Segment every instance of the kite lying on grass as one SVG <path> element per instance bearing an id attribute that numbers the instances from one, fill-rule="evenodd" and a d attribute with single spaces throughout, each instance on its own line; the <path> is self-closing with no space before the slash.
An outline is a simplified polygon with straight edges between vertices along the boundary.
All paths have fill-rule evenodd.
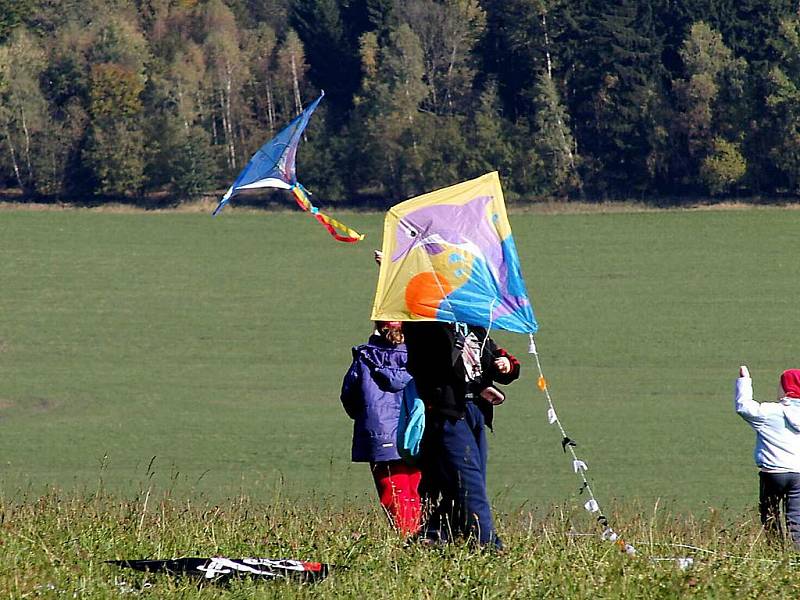
<path id="1" fill-rule="evenodd" d="M 546 395 L 548 423 L 559 425 L 562 450 L 571 454 L 573 469 L 582 482 L 579 492 L 588 496 L 584 506 L 588 512 L 597 514 L 597 522 L 602 528 L 602 539 L 616 543 L 628 554 L 636 553 L 634 547 L 624 542 L 609 525 L 593 493 L 585 474 L 588 466 L 576 456 L 574 441 L 568 437 L 556 413 L 541 366 L 533 335 L 538 327 L 521 272 L 520 263 L 506 212 L 498 174 L 494 172 L 481 177 L 411 199 L 393 206 L 385 217 L 379 278 L 371 317 L 372 321 L 434 321 L 459 322 L 490 329 L 495 328 L 529 335 L 529 353 L 534 355 L 539 372 L 538 387 Z"/>
<path id="2" fill-rule="evenodd" d="M 152 573 L 166 573 L 176 575 L 189 575 L 216 582 L 225 582 L 236 577 L 246 577 L 271 580 L 289 578 L 296 578 L 305 582 L 315 582 L 324 579 L 332 568 L 329 564 L 285 559 L 245 558 L 232 559 L 221 557 L 209 558 L 182 558 L 162 560 L 111 560 L 106 563 Z"/>
<path id="3" fill-rule="evenodd" d="M 354 244 L 365 237 L 336 220 L 320 212 L 309 200 L 309 192 L 297 181 L 295 163 L 299 142 L 311 116 L 324 95 L 323 91 L 320 96 L 273 138 L 264 144 L 254 155 L 225 194 L 212 214 L 216 216 L 233 197 L 243 190 L 266 188 L 288 189 L 292 192 L 298 205 L 305 211 L 311 213 L 329 232 L 337 240 Z"/>

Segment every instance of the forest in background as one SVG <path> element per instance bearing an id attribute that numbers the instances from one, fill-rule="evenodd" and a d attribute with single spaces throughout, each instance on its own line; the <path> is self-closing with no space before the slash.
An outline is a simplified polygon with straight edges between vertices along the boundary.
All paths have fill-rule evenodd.
<path id="1" fill-rule="evenodd" d="M 497 169 L 509 199 L 523 201 L 541 199 L 666 199 L 678 203 L 702 196 L 756 196 L 795 201 L 800 193 L 800 1 L 783 0 L 0 0 L 0 190 L 19 190 L 25 199 L 134 199 L 158 193 L 179 201 L 226 187 L 258 148 L 324 90 L 326 95 L 311 122 L 297 159 L 300 180 L 324 202 L 388 204 Z"/>

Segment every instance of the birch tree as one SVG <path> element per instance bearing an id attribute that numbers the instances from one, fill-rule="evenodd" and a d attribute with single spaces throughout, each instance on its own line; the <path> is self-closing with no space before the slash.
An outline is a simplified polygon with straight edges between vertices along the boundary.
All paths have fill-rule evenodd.
<path id="1" fill-rule="evenodd" d="M 284 40 L 279 45 L 276 52 L 276 87 L 281 95 L 284 111 L 293 117 L 303 111 L 303 101 L 300 88 L 305 86 L 306 72 L 308 68 L 306 63 L 303 45 L 295 30 L 289 30 Z"/>
<path id="2" fill-rule="evenodd" d="M 274 58 L 277 41 L 276 33 L 269 25 L 262 23 L 255 29 L 247 32 L 248 38 L 244 48 L 249 48 L 250 76 L 249 87 L 256 113 L 256 118 L 259 123 L 266 125 L 266 130 L 270 135 L 276 132 L 277 118 L 275 102 L 274 81 L 275 77 Z"/>
<path id="3" fill-rule="evenodd" d="M 17 29 L 6 44 L 0 48 L 0 137 L 2 141 L 4 162 L 20 189 L 27 193 L 35 192 L 38 173 L 36 166 L 40 149 L 37 143 L 48 130 L 50 122 L 46 100 L 39 86 L 39 80 L 45 66 L 45 54 L 37 40 L 23 29 Z"/>
<path id="4" fill-rule="evenodd" d="M 237 138 L 235 131 L 242 116 L 241 87 L 243 79 L 238 30 L 233 14 L 221 0 L 210 0 L 203 8 L 203 33 L 205 37 L 203 45 L 208 67 L 207 76 L 207 97 L 212 109 L 211 118 L 214 143 L 224 146 L 226 164 L 229 171 L 235 171 L 239 164 L 239 158 L 237 152 Z"/>
<path id="5" fill-rule="evenodd" d="M 465 113 L 472 104 L 473 96 L 472 91 L 476 68 L 475 48 L 485 28 L 486 16 L 477 0 L 446 0 L 442 3 L 431 0 L 402 0 L 399 12 L 419 39 L 423 53 L 424 79 L 428 85 L 429 96 L 425 104 L 429 110 L 438 114 Z"/>

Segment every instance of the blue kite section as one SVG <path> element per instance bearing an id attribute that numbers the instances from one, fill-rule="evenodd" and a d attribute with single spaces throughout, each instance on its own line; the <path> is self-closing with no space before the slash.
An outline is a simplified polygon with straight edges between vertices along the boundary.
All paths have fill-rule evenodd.
<path id="1" fill-rule="evenodd" d="M 508 294 L 512 296 L 528 298 L 528 294 L 524 280 L 521 271 L 521 266 L 519 261 L 518 254 L 513 236 L 509 235 L 501 244 L 503 259 L 508 271 L 507 288 Z M 531 310 L 531 319 L 536 327 L 535 321 Z"/>
<path id="2" fill-rule="evenodd" d="M 491 329 L 501 329 L 518 333 L 537 333 L 538 327 L 522 276 L 518 257 L 512 237 L 503 241 L 503 254 L 507 272 L 505 286 L 499 281 L 488 267 L 485 260 L 477 258 L 473 261 L 471 274 L 466 283 L 447 295 L 440 305 L 436 315 L 437 320 L 466 323 Z"/>
<path id="3" fill-rule="evenodd" d="M 311 116 L 324 96 L 324 90 L 318 98 L 274 137 L 265 143 L 253 156 L 247 165 L 240 173 L 227 193 L 212 214 L 216 216 L 240 188 L 261 180 L 272 178 L 282 181 L 289 186 L 297 185 L 295 162 L 298 146 L 303 132 L 306 128 Z"/>

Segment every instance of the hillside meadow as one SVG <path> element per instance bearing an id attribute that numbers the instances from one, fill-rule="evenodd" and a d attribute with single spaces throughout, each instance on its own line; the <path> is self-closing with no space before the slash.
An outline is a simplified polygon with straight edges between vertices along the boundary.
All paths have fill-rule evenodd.
<path id="1" fill-rule="evenodd" d="M 461 546 L 432 553 L 402 547 L 381 522 L 366 466 L 349 463 L 350 424 L 337 397 L 352 346 L 366 340 L 377 273 L 371 251 L 380 246 L 382 214 L 347 213 L 341 219 L 368 235 L 356 246 L 335 243 L 308 216 L 295 212 L 228 211 L 217 219 L 199 213 L 73 210 L 0 210 L 0 486 L 5 570 L 0 585 L 19 597 L 76 591 L 93 597 L 119 591 L 102 559 L 211 553 L 294 556 L 356 566 L 317 586 L 290 586 L 296 595 L 349 594 L 393 597 L 476 597 L 588 596 L 594 588 L 609 597 L 671 597 L 681 589 L 723 595 L 739 588 L 783 593 L 793 569 L 792 556 L 772 551 L 762 543 L 756 521 L 757 478 L 752 462 L 752 432 L 732 411 L 732 386 L 739 364 L 749 364 L 760 399 L 774 399 L 779 371 L 798 365 L 796 236 L 800 212 L 773 207 L 746 210 L 511 213 L 510 219 L 540 330 L 535 338 L 560 418 L 578 447 L 599 502 L 629 538 L 650 544 L 633 563 L 596 538 L 574 534 L 596 532 L 555 429 L 548 425 L 525 337 L 495 331 L 495 338 L 523 360 L 523 377 L 507 390 L 490 442 L 489 486 L 510 551 L 494 559 Z M 710 551 L 699 575 L 650 559 L 687 554 L 676 542 Z M 163 582 L 179 598 L 229 593 Z M 236 593 L 282 595 L 290 588 L 245 585 Z M 42 589 L 50 569 L 60 584 Z M 35 576 L 23 575 L 29 559 Z"/>

